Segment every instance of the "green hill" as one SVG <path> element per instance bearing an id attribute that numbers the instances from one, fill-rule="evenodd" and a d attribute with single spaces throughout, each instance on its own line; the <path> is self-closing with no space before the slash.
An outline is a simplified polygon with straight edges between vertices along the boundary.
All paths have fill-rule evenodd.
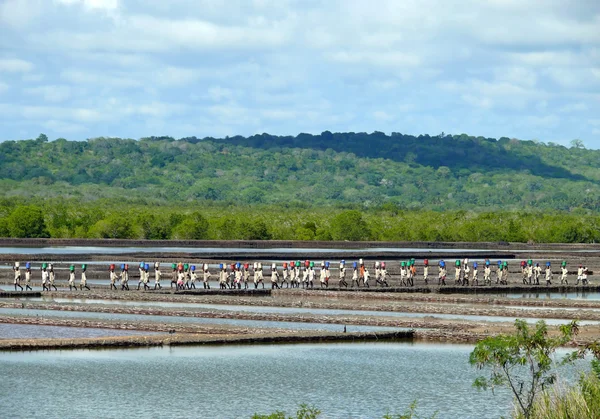
<path id="1" fill-rule="evenodd" d="M 325 132 L 320 135 L 301 134 L 295 137 L 260 136 L 213 139 L 155 137 L 139 139 L 98 138 L 78 143 L 61 139 L 49 142 L 43 134 L 36 140 L 0 142 L 0 237 L 130 238 L 149 239 L 223 239 L 466 241 L 600 242 L 600 152 L 503 138 L 499 140 L 461 136 L 420 136 Z"/>
<path id="2" fill-rule="evenodd" d="M 97 138 L 82 142 L 73 142 L 62 139 L 50 142 L 42 135 L 36 140 L 0 142 L 0 179 L 3 197 L 75 197 L 86 201 L 100 198 L 139 199 L 156 202 L 206 201 L 236 204 L 277 204 L 317 207 L 352 204 L 367 208 L 391 202 L 402 208 L 440 210 L 469 209 L 488 210 L 535 209 L 570 210 L 576 208 L 600 210 L 600 152 L 503 138 L 498 140 L 467 136 L 413 136 L 394 133 L 390 136 L 380 133 L 324 133 L 320 135 L 301 134 L 295 137 L 280 137 L 267 134 L 219 139 L 152 137 L 139 140 L 111 138 Z"/>

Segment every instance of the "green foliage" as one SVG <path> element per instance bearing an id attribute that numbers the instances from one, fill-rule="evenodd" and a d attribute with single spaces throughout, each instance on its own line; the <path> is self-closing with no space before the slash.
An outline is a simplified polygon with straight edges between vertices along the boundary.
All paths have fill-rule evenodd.
<path id="1" fill-rule="evenodd" d="M 350 211 L 345 211 L 335 216 L 331 222 L 331 235 L 334 240 L 338 240 L 359 241 L 368 239 L 370 233 L 367 225 L 362 216 L 361 212 L 354 210 L 348 210 Z"/>
<path id="2" fill-rule="evenodd" d="M 509 387 L 517 401 L 519 413 L 525 418 L 530 418 L 536 398 L 545 388 L 549 388 L 556 381 L 556 374 L 553 369 L 554 363 L 552 357 L 557 348 L 571 342 L 578 329 L 576 321 L 560 326 L 560 334 L 553 337 L 549 335 L 546 323 L 542 320 L 538 322 L 532 331 L 525 321 L 517 319 L 515 323 L 516 331 L 512 334 L 503 334 L 486 338 L 479 342 L 471 354 L 469 362 L 479 369 L 490 369 L 489 377 L 479 376 L 474 383 L 474 387 L 484 390 L 500 387 Z M 572 357 L 567 357 L 564 362 L 572 361 Z"/>
<path id="3" fill-rule="evenodd" d="M 181 221 L 174 229 L 173 237 L 176 239 L 191 240 L 199 240 L 206 239 L 209 226 L 208 220 L 198 212 L 194 212 Z"/>
<path id="4" fill-rule="evenodd" d="M 8 230 L 11 237 L 24 238 L 38 238 L 49 237 L 49 233 L 47 230 L 44 217 L 44 214 L 39 207 L 32 205 L 20 206 L 15 208 L 6 219 L 6 223 L 3 229 Z"/>
<path id="5" fill-rule="evenodd" d="M 286 416 L 285 412 L 277 411 L 271 414 L 263 415 L 255 413 L 252 417 L 252 419 L 317 419 L 321 415 L 321 411 L 313 406 L 309 406 L 305 404 L 300 404 L 299 408 L 294 416 Z"/>
<path id="6" fill-rule="evenodd" d="M 563 388 L 555 387 L 544 391 L 535 401 L 531 410 L 530 417 L 538 419 L 552 419 L 575 418 L 600 419 L 600 381 L 595 374 L 582 374 L 576 386 Z M 527 417 L 517 410 L 512 416 L 517 419 L 523 419 Z"/>

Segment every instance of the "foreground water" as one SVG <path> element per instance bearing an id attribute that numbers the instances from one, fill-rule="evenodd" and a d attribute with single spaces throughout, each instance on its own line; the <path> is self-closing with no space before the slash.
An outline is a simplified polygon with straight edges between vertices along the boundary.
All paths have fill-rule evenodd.
<path id="1" fill-rule="evenodd" d="M 428 416 L 438 411 L 438 418 L 496 418 L 509 412 L 512 397 L 506 392 L 479 392 L 470 386 L 477 373 L 467 363 L 472 346 L 398 343 L 378 344 L 355 344 L 189 347 L 95 351 L 58 351 L 23 353 L 0 353 L 0 375 L 4 384 L 0 387 L 3 417 L 60 418 L 102 417 L 109 418 L 172 418 L 189 417 L 212 418 L 249 418 L 254 412 L 267 413 L 277 410 L 295 411 L 299 403 L 314 404 L 324 412 L 323 418 L 369 418 L 380 417 L 387 412 L 402 413 L 413 400 L 417 399 L 420 413 Z"/>

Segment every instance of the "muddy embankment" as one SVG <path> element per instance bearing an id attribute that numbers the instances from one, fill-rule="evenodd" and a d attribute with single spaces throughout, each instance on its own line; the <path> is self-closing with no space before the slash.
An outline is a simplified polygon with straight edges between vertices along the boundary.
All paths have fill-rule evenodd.
<path id="1" fill-rule="evenodd" d="M 103 338 L 55 339 L 12 339 L 0 340 L 0 350 L 20 350 L 79 349 L 125 348 L 161 346 L 222 345 L 293 343 L 321 343 L 344 342 L 385 341 L 413 340 L 414 332 L 410 331 L 401 331 L 399 332 L 361 332 L 347 333 L 305 332 L 297 334 L 285 333 L 274 333 L 262 335 L 218 335 L 178 334 L 143 336 L 131 336 Z"/>

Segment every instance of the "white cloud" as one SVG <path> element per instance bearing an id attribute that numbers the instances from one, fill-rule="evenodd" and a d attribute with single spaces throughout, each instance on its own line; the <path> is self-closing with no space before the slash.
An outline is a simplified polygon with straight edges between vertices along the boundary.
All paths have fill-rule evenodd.
<path id="1" fill-rule="evenodd" d="M 33 64 L 28 61 L 20 59 L 12 59 L 6 58 L 4 59 L 0 59 L 0 72 L 30 72 L 33 68 Z"/>
<path id="2" fill-rule="evenodd" d="M 45 86 L 42 86 L 27 88 L 23 91 L 28 94 L 42 97 L 45 101 L 52 102 L 62 102 L 70 98 L 71 94 L 71 87 L 62 85 L 49 85 Z"/>

